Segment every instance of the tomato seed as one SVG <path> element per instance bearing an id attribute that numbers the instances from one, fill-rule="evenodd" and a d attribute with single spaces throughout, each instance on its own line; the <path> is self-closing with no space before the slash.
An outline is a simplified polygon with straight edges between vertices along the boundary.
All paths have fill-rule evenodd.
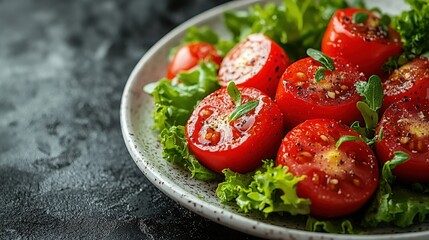
<path id="1" fill-rule="evenodd" d="M 353 183 L 356 187 L 360 187 L 361 185 L 361 181 L 359 179 L 355 178 L 353 179 Z"/>
<path id="2" fill-rule="evenodd" d="M 322 134 L 321 136 L 320 134 L 320 137 L 323 141 L 328 142 L 329 138 L 328 140 L 328 137 Z"/>
<path id="3" fill-rule="evenodd" d="M 297 78 L 302 81 L 306 81 L 307 79 L 306 75 L 305 74 L 301 72 L 297 72 L 296 75 Z"/>
<path id="4" fill-rule="evenodd" d="M 409 143 L 410 139 L 409 137 L 403 137 L 400 139 L 400 143 L 405 145 L 405 144 Z"/>
<path id="5" fill-rule="evenodd" d="M 348 86 L 344 85 L 343 84 L 340 88 L 345 91 L 348 90 Z"/>
<path id="6" fill-rule="evenodd" d="M 335 92 L 329 91 L 328 90 L 327 94 L 329 98 L 334 99 L 336 98 L 336 96 Z"/>
<path id="7" fill-rule="evenodd" d="M 312 157 L 313 156 L 310 152 L 304 151 L 305 152 L 301 152 L 300 155 L 304 157 Z"/>

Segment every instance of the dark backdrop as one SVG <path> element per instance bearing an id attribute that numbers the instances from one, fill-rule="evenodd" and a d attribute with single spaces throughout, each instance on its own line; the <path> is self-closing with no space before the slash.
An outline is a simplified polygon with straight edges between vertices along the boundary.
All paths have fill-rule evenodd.
<path id="1" fill-rule="evenodd" d="M 183 208 L 165 196 L 146 179 L 133 162 L 125 147 L 120 131 L 119 110 L 121 95 L 129 74 L 142 55 L 158 40 L 171 29 L 191 17 L 209 8 L 226 1 L 204 0 L 84 0 L 65 1 L 53 0 L 0 0 L 0 239 L 227 239 L 253 239 L 251 237 L 226 228 L 203 218 Z"/>

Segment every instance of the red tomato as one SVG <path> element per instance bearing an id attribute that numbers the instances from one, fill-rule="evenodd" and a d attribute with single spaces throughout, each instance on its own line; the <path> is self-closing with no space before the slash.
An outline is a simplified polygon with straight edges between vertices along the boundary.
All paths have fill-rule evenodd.
<path id="1" fill-rule="evenodd" d="M 414 98 L 418 100 L 429 98 L 429 58 L 420 57 L 402 66 L 394 71 L 383 84 L 384 90 L 384 94 L 382 112 L 389 106 L 393 103 L 405 98 Z"/>
<path id="2" fill-rule="evenodd" d="M 216 64 L 220 65 L 222 59 L 219 55 L 215 47 L 209 43 L 198 42 L 192 43 L 186 45 L 182 47 L 176 52 L 169 65 L 167 69 L 167 79 L 173 79 L 179 72 L 189 70 L 197 66 L 201 60 L 205 60 L 209 59 L 216 63 Z"/>
<path id="3" fill-rule="evenodd" d="M 202 100 L 194 111 L 187 123 L 185 129 L 188 145 L 191 151 L 202 164 L 213 171 L 220 172 L 224 169 L 228 168 L 237 172 L 249 172 L 260 166 L 261 160 L 274 157 L 279 146 L 283 135 L 283 121 L 282 115 L 278 107 L 271 98 L 254 88 L 238 87 L 242 95 L 243 103 L 253 100 L 259 100 L 258 106 L 254 109 L 237 119 L 229 122 L 228 118 L 235 108 L 234 102 L 227 92 L 225 87 L 211 94 Z"/>
<path id="4" fill-rule="evenodd" d="M 309 198 L 311 202 L 310 214 L 319 217 L 337 217 L 346 215 L 354 212 L 361 208 L 369 199 L 376 189 L 378 184 L 378 169 L 377 160 L 374 154 L 368 145 L 362 141 L 351 141 L 342 143 L 337 150 L 335 144 L 340 137 L 347 135 L 358 136 L 358 134 L 346 126 L 334 120 L 328 119 L 312 119 L 300 124 L 287 134 L 283 140 L 276 159 L 276 164 L 280 165 L 287 166 L 292 174 L 296 176 L 306 176 L 306 178 L 297 184 L 297 193 L 299 197 L 305 198 Z"/>
<path id="5" fill-rule="evenodd" d="M 315 73 L 320 68 L 321 64 L 309 57 L 297 61 L 287 68 L 279 83 L 275 98 L 284 116 L 284 123 L 288 130 L 308 119 L 321 118 L 331 118 L 342 121 L 348 125 L 362 117 L 355 104 L 361 99 L 360 95 L 356 92 L 355 84 L 359 81 L 364 81 L 365 79 L 349 62 L 342 58 L 333 58 L 335 69 L 333 72 L 325 71 L 325 78 L 317 83 L 315 81 Z"/>
<path id="6" fill-rule="evenodd" d="M 373 74 L 382 75 L 384 74 L 382 67 L 389 57 L 399 55 L 402 51 L 402 45 L 399 34 L 391 28 L 387 26 L 387 32 L 380 22 L 380 19 L 370 11 L 362 9 L 350 8 L 346 9 L 337 10 L 333 16 L 327 28 L 322 41 L 322 51 L 331 56 L 341 56 L 347 58 L 354 64 L 368 77 Z M 362 23 L 355 23 L 353 19 L 354 14 L 359 12 L 366 13 L 369 17 Z"/>
<path id="7" fill-rule="evenodd" d="M 222 62 L 219 71 L 220 84 L 223 86 L 227 86 L 230 81 L 234 81 L 237 86 L 244 86 L 257 88 L 271 97 L 274 97 L 278 82 L 285 69 L 290 63 L 290 61 L 283 49 L 270 39 L 262 34 L 253 34 L 248 36 L 245 40 L 240 43 L 229 52 Z"/>
<path id="8" fill-rule="evenodd" d="M 399 180 L 406 182 L 429 182 L 429 100 L 406 100 L 392 104 L 385 112 L 381 120 L 377 132 L 383 127 L 383 137 L 381 141 L 375 143 L 376 152 L 379 160 L 382 163 L 392 159 L 394 151 L 402 151 L 410 155 L 410 159 L 406 162 L 397 166 L 393 171 Z"/>

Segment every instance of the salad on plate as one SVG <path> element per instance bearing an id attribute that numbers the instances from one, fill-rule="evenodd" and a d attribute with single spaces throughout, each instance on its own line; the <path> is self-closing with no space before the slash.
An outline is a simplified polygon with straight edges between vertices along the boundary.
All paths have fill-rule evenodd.
<path id="1" fill-rule="evenodd" d="M 223 39 L 209 27 L 190 28 L 179 46 L 172 49 L 164 78 L 146 85 L 144 91 L 153 96 L 155 105 L 153 112 L 153 131 L 158 132 L 165 160 L 188 169 L 192 178 L 219 184 L 214 194 L 224 204 L 236 204 L 240 212 L 258 212 L 268 218 L 274 214 L 306 217 L 306 230 L 334 233 L 364 233 L 366 229 L 381 226 L 406 227 L 426 221 L 429 211 L 429 0 L 406 0 L 410 8 L 397 15 L 388 15 L 378 8 L 368 9 L 362 1 L 326 0 L 285 0 L 280 4 L 253 5 L 247 10 L 224 13 L 224 21 L 232 37 Z"/>

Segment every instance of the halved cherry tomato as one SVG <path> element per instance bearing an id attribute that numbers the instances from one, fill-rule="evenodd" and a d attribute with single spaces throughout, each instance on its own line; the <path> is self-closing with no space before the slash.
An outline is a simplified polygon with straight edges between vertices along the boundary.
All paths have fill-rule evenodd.
<path id="1" fill-rule="evenodd" d="M 284 116 L 284 122 L 287 129 L 290 129 L 308 119 L 321 118 L 331 118 L 342 121 L 346 124 L 350 124 L 356 120 L 361 119 L 361 115 L 355 104 L 361 99 L 360 95 L 356 92 L 355 84 L 359 81 L 365 81 L 365 78 L 352 65 L 352 64 L 343 58 L 333 58 L 335 69 L 333 72 L 325 71 L 325 78 L 317 83 L 315 79 L 315 73 L 321 67 L 320 63 L 309 57 L 297 61 L 287 68 L 279 83 L 275 98 Z"/>
<path id="2" fill-rule="evenodd" d="M 429 59 L 424 57 L 419 57 L 393 71 L 393 73 L 383 82 L 384 94 L 382 112 L 393 103 L 405 98 L 414 98 L 418 101 L 422 99 L 429 98 Z"/>
<path id="3" fill-rule="evenodd" d="M 357 65 L 358 70 L 363 72 L 368 77 L 374 74 L 382 76 L 384 74 L 382 67 L 389 57 L 399 55 L 402 51 L 402 44 L 399 34 L 391 28 L 382 24 L 379 17 L 367 10 L 354 8 L 336 10 L 325 32 L 322 42 L 322 51 L 328 55 L 333 57 L 337 56 L 341 56 L 350 60 L 353 64 Z M 361 24 L 354 21 L 354 15 L 360 13 L 369 15 Z"/>
<path id="4" fill-rule="evenodd" d="M 167 79 L 173 79 L 176 75 L 182 71 L 190 70 L 198 65 L 199 61 L 204 60 L 210 59 L 217 64 L 220 65 L 222 59 L 219 55 L 215 47 L 208 43 L 200 42 L 196 42 L 185 45 L 178 50 L 173 57 L 167 69 Z"/>
<path id="5" fill-rule="evenodd" d="M 227 54 L 221 64 L 219 71 L 220 82 L 221 86 L 227 86 L 230 81 L 234 81 L 237 86 L 244 86 L 257 88 L 271 97 L 274 97 L 278 82 L 281 76 L 288 65 L 290 65 L 290 61 L 284 50 L 269 38 L 261 34 L 253 34 L 248 36 L 245 40 L 240 43 Z"/>
<path id="6" fill-rule="evenodd" d="M 379 160 L 382 164 L 393 158 L 395 151 L 403 151 L 409 155 L 410 159 L 406 162 L 397 166 L 393 171 L 399 180 L 406 182 L 429 182 L 429 100 L 425 99 L 420 100 L 412 99 L 406 99 L 399 102 L 392 104 L 385 112 L 381 120 L 377 132 L 383 127 L 383 136 L 381 141 L 375 143 L 376 152 Z"/>
<path id="7" fill-rule="evenodd" d="M 342 143 L 337 150 L 335 145 L 339 138 L 346 135 L 358 136 L 358 134 L 346 126 L 332 119 L 315 119 L 308 120 L 296 127 L 285 136 L 283 140 L 276 159 L 276 164 L 279 165 L 287 166 L 292 174 L 296 176 L 306 176 L 304 180 L 300 181 L 297 185 L 297 193 L 299 197 L 305 198 L 309 198 L 311 202 L 310 214 L 319 217 L 337 217 L 346 215 L 354 212 L 361 208 L 369 199 L 376 189 L 378 184 L 378 169 L 377 160 L 374 154 L 368 145 L 362 141 L 351 141 Z"/>
<path id="8" fill-rule="evenodd" d="M 219 173 L 224 169 L 228 168 L 237 172 L 248 172 L 253 170 L 261 164 L 261 160 L 275 157 L 278 148 L 283 136 L 283 120 L 282 115 L 278 107 L 271 98 L 254 88 L 238 87 L 242 95 L 242 99 L 243 104 L 252 100 L 260 101 L 256 108 L 235 120 L 229 121 L 228 119 L 230 115 L 236 107 L 233 100 L 228 94 L 225 87 L 211 94 L 202 100 L 192 114 L 186 125 L 185 130 L 189 148 L 199 161 L 208 168 Z"/>

